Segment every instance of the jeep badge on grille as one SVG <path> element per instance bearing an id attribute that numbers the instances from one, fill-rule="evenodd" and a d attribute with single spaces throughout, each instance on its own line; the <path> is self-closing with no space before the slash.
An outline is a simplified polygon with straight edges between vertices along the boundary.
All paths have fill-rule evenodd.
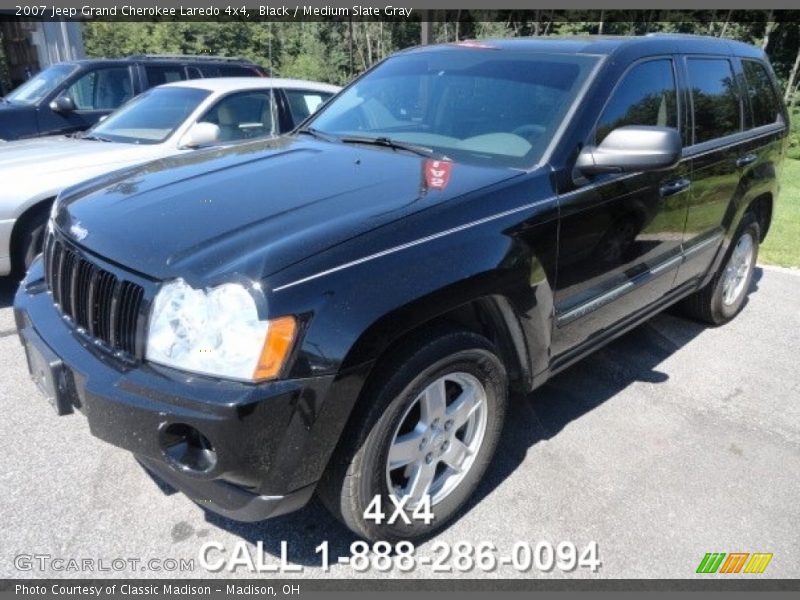
<path id="1" fill-rule="evenodd" d="M 83 241 L 87 237 L 89 233 L 87 229 L 80 224 L 80 222 L 76 222 L 70 226 L 70 232 L 74 238 L 78 241 Z"/>

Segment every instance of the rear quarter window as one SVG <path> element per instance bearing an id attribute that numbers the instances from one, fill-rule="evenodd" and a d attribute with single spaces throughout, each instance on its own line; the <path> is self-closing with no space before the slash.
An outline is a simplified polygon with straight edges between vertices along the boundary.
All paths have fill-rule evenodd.
<path id="1" fill-rule="evenodd" d="M 752 117 L 752 127 L 758 127 L 775 123 L 780 118 L 780 111 L 779 104 L 771 78 L 764 63 L 752 60 L 743 60 L 742 63 Z"/>

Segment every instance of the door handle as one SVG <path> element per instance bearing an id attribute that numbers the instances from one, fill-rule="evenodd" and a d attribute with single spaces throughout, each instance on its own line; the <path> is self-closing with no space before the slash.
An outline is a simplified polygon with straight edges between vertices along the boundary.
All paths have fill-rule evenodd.
<path id="1" fill-rule="evenodd" d="M 755 162 L 759 157 L 755 154 L 748 154 L 740 157 L 736 160 L 736 166 L 741 168 Z"/>
<path id="2" fill-rule="evenodd" d="M 685 190 L 691 185 L 691 181 L 687 178 L 680 178 L 664 184 L 659 189 L 661 197 L 667 197 Z"/>

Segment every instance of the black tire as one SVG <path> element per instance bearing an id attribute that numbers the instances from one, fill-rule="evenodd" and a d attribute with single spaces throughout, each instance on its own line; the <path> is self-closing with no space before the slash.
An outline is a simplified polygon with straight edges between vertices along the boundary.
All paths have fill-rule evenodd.
<path id="1" fill-rule="evenodd" d="M 464 331 L 441 331 L 398 353 L 391 363 L 383 365 L 367 387 L 318 488 L 318 494 L 326 507 L 353 532 L 367 540 L 392 542 L 423 538 L 444 527 L 457 513 L 476 488 L 494 454 L 504 421 L 508 391 L 507 375 L 493 345 L 484 337 Z M 482 439 L 464 476 L 442 500 L 432 505 L 433 520 L 428 526 L 422 520 L 413 520 L 410 526 L 400 519 L 393 525 L 376 523 L 365 518 L 364 513 L 375 496 L 380 494 L 383 511 L 391 515 L 394 509 L 387 479 L 387 464 L 389 449 L 396 433 L 423 390 L 443 375 L 466 373 L 479 381 L 485 391 L 486 405 L 486 424 Z M 430 445 L 439 445 L 432 435 Z"/>
<path id="2" fill-rule="evenodd" d="M 717 272 L 708 284 L 682 301 L 681 307 L 686 314 L 695 319 L 714 325 L 720 325 L 726 323 L 732 319 L 742 310 L 751 285 L 753 274 L 758 256 L 760 229 L 757 219 L 752 213 L 748 212 L 744 216 L 736 234 L 733 239 Z M 752 242 L 752 254 L 748 271 L 745 277 L 743 286 L 733 302 L 725 302 L 723 297 L 724 293 L 725 273 L 730 264 L 734 251 L 744 236 L 749 236 Z"/>
<path id="3" fill-rule="evenodd" d="M 12 277 L 20 278 L 24 276 L 33 261 L 41 252 L 48 220 L 50 203 L 23 216 L 16 226 L 14 231 L 11 250 L 12 270 Z"/>

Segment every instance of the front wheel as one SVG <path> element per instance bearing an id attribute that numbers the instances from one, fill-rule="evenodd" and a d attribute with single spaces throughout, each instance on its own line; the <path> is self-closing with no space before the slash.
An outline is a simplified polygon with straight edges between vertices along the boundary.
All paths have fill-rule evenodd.
<path id="1" fill-rule="evenodd" d="M 383 380 L 367 390 L 320 486 L 320 495 L 326 506 L 356 534 L 373 541 L 413 540 L 433 533 L 453 518 L 478 485 L 495 451 L 504 419 L 507 395 L 506 372 L 491 343 L 483 337 L 468 332 L 454 331 L 439 335 L 400 356 L 389 365 L 384 365 L 377 377 Z M 394 524 L 386 522 L 400 504 L 408 518 L 429 503 L 432 521 L 426 524 L 423 517 L 427 510 L 422 511 L 408 524 L 400 516 Z M 379 524 L 371 507 L 381 506 L 387 517 Z"/>

